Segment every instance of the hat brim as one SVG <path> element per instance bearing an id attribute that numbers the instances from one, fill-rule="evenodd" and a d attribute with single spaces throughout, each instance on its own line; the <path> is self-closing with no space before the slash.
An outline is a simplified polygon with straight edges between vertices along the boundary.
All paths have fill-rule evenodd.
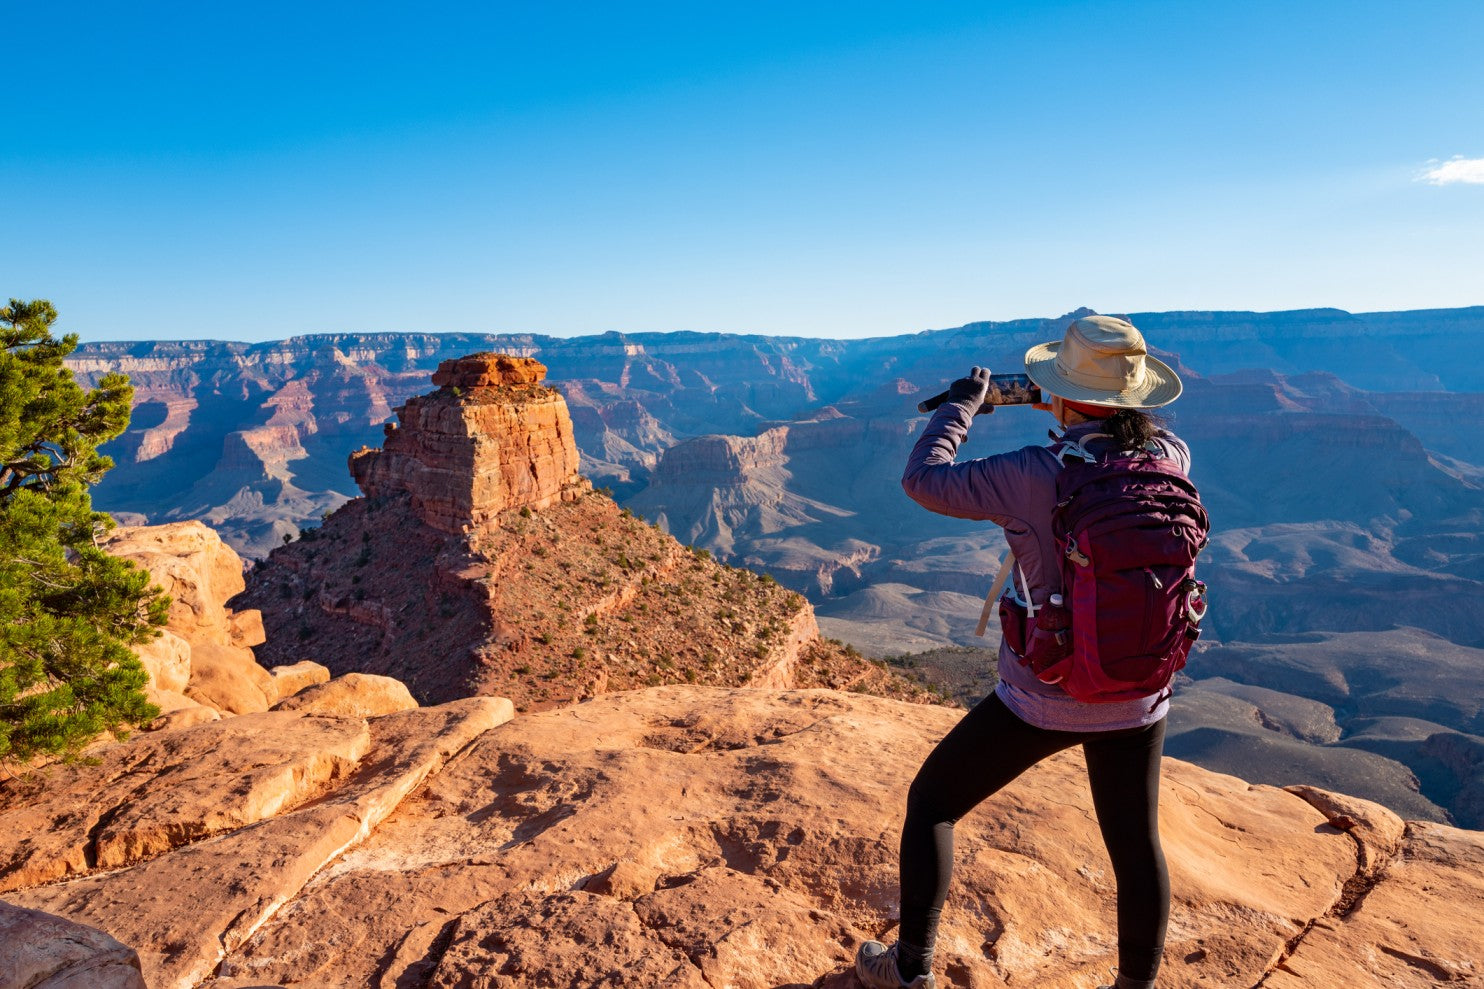
<path id="1" fill-rule="evenodd" d="M 1146 354 L 1144 381 L 1140 386 L 1113 392 L 1090 388 L 1070 382 L 1056 369 L 1055 359 L 1062 345 L 1060 340 L 1032 346 L 1025 354 L 1026 373 L 1043 392 L 1074 401 L 1123 408 L 1158 408 L 1174 401 L 1182 394 L 1183 386 L 1176 372 L 1166 364 Z"/>

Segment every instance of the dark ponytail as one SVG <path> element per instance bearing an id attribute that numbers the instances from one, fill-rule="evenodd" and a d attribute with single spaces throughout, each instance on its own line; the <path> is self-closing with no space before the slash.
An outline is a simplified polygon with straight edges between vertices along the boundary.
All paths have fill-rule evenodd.
<path id="1" fill-rule="evenodd" d="M 1138 450 L 1144 448 L 1150 441 L 1163 432 L 1164 422 L 1162 418 L 1139 409 L 1122 408 L 1101 422 L 1102 431 L 1110 435 L 1120 450 Z"/>

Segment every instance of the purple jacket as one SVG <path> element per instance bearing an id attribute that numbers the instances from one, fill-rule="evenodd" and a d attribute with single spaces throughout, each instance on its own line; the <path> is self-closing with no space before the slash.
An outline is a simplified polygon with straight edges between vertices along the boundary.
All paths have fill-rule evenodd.
<path id="1" fill-rule="evenodd" d="M 901 483 L 909 497 L 931 511 L 963 519 L 988 520 L 1001 526 L 1018 565 L 1005 591 L 1024 603 L 1026 593 L 1037 607 L 1060 586 L 1059 554 L 1051 535 L 1051 517 L 1055 504 L 1055 482 L 1060 466 L 1047 447 L 1033 446 L 958 464 L 953 459 L 975 416 L 965 405 L 946 403 L 939 407 L 912 449 Z M 1080 731 L 1116 730 L 1152 724 L 1168 713 L 1168 699 L 1157 696 L 1106 704 L 1090 704 L 1075 700 L 1058 687 L 1040 682 L 1002 639 L 997 694 L 1020 719 L 1047 730 Z M 1166 454 L 1188 473 L 1191 459 L 1187 445 L 1167 432 L 1158 439 Z M 1064 436 L 1075 441 L 1098 430 L 1097 422 L 1068 428 Z M 1100 440 L 1092 440 L 1090 449 L 1097 451 Z"/>

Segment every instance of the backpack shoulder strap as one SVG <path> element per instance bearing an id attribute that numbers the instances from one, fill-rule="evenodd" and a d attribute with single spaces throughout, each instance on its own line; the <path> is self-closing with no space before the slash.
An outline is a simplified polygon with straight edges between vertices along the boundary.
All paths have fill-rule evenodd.
<path id="1" fill-rule="evenodd" d="M 1075 457 L 1085 463 L 1095 463 L 1099 458 L 1087 446 L 1088 442 L 1097 439 L 1112 439 L 1108 433 L 1092 432 L 1082 436 L 1080 440 L 1069 439 L 1064 435 L 1059 437 L 1054 434 L 1050 434 L 1054 441 L 1050 446 L 1050 451 L 1064 469 L 1067 465 L 1067 458 Z"/>
<path id="2" fill-rule="evenodd" d="M 976 636 L 983 637 L 987 628 L 989 618 L 996 606 L 997 600 L 1012 570 L 1016 565 L 1013 549 L 1007 549 L 996 577 L 986 598 L 975 632 Z"/>

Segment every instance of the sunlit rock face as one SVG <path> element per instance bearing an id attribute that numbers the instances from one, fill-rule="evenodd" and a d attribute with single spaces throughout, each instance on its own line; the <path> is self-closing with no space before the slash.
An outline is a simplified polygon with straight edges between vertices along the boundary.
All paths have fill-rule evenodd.
<path id="1" fill-rule="evenodd" d="M 534 359 L 484 353 L 443 361 L 432 378 L 439 391 L 413 398 L 396 410 L 399 423 L 388 425 L 382 450 L 364 448 L 350 455 L 350 466 L 355 481 L 367 496 L 375 498 L 407 492 L 420 518 L 434 529 L 453 534 L 485 523 L 503 510 L 522 507 L 541 508 L 578 496 L 584 486 L 577 473 L 579 457 L 566 404 L 557 390 L 541 384 L 547 368 Z"/>

